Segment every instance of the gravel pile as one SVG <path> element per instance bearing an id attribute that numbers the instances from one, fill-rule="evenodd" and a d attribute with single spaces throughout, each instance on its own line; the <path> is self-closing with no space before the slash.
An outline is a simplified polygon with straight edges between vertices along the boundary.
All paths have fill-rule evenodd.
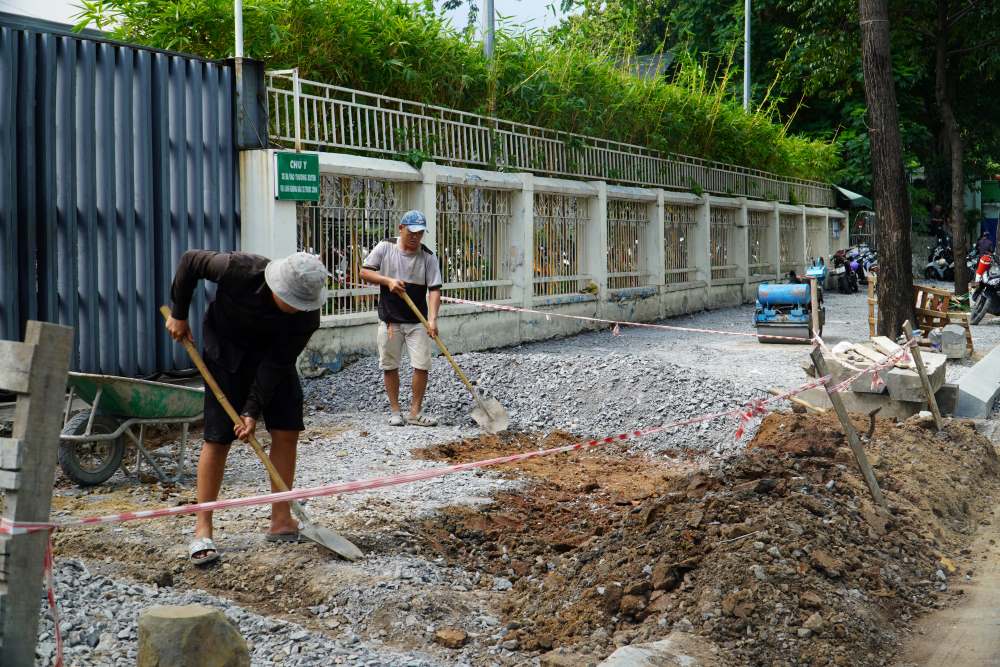
<path id="1" fill-rule="evenodd" d="M 536 352 L 517 347 L 511 351 L 461 354 L 457 359 L 464 371 L 489 395 L 495 396 L 510 413 L 512 430 L 562 429 L 581 436 L 602 436 L 735 408 L 760 395 L 765 387 L 740 386 L 727 379 L 706 377 L 703 373 L 649 356 L 615 351 L 598 355 L 569 347 L 568 353 Z M 376 359 L 366 357 L 341 372 L 305 383 L 306 401 L 315 408 L 333 412 L 389 412 Z M 468 425 L 472 398 L 443 357 L 434 358 L 425 410 L 447 425 Z M 656 448 L 722 449 L 732 443 L 735 420 L 730 417 L 711 422 L 677 428 L 656 438 Z M 401 369 L 404 407 L 409 401 L 410 369 Z"/>
<path id="2" fill-rule="evenodd" d="M 64 594 L 71 590 L 73 595 L 60 595 L 60 619 L 66 665 L 83 666 L 136 665 L 138 617 L 142 610 L 153 605 L 179 605 L 198 604 L 218 608 L 235 624 L 248 644 L 253 665 L 334 665 L 430 667 L 441 663 L 428 657 L 401 653 L 378 646 L 376 642 L 363 642 L 349 630 L 336 640 L 310 631 L 299 625 L 251 613 L 228 601 L 196 590 L 185 591 L 115 580 L 91 573 L 80 560 L 61 559 L 56 562 L 56 591 Z M 53 625 L 47 604 L 43 604 L 36 655 L 41 666 L 51 664 L 55 656 Z"/>

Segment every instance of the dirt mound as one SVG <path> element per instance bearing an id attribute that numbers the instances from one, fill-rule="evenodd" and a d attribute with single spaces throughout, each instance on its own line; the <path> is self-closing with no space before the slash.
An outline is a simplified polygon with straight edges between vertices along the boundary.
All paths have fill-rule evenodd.
<path id="1" fill-rule="evenodd" d="M 992 445 L 968 424 L 952 423 L 939 435 L 917 422 L 877 421 L 866 447 L 892 511 L 886 515 L 875 508 L 833 416 L 770 415 L 746 453 L 708 470 L 671 472 L 666 463 L 593 451 L 572 462 L 524 464 L 520 471 L 534 481 L 526 491 L 501 493 L 489 507 L 454 507 L 425 522 L 421 531 L 425 545 L 459 566 L 491 573 L 502 588 L 513 583 L 502 609 L 523 651 L 569 646 L 601 656 L 617 645 L 660 638 L 675 630 L 693 631 L 714 641 L 733 664 L 886 664 L 901 629 L 925 609 L 942 604 L 941 596 L 961 593 L 949 588 L 952 560 L 974 531 L 986 495 L 998 486 L 998 463 Z M 605 488 L 620 471 L 654 483 L 637 485 L 653 494 L 643 497 Z M 465 443 L 427 452 L 460 461 L 484 452 L 468 451 Z M 859 419 L 857 427 L 866 434 L 870 424 Z"/>

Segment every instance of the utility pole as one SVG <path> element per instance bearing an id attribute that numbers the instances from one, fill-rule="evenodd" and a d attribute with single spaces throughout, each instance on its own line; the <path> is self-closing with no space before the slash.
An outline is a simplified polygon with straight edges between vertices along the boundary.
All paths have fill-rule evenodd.
<path id="1" fill-rule="evenodd" d="M 243 25 L 243 19 L 242 0 L 234 0 L 235 41 L 235 58 L 244 58 Z"/>
<path id="2" fill-rule="evenodd" d="M 494 50 L 495 22 L 494 0 L 483 0 L 483 22 L 484 34 L 483 45 L 485 58 L 489 61 L 493 60 Z"/>
<path id="3" fill-rule="evenodd" d="M 750 49 L 751 27 L 751 0 L 745 0 L 744 43 L 744 75 L 743 106 L 745 111 L 749 111 L 750 99 Z"/>

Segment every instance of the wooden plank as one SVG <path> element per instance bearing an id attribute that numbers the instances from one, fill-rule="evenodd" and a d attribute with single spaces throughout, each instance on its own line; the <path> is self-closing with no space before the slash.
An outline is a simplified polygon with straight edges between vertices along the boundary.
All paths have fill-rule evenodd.
<path id="1" fill-rule="evenodd" d="M 877 364 L 885 362 L 887 358 L 887 356 L 877 351 L 868 345 L 860 344 L 855 344 L 852 349 L 865 358 Z"/>
<path id="2" fill-rule="evenodd" d="M 930 383 L 922 358 L 918 345 L 910 349 L 926 396 L 928 405 L 934 418 L 938 432 L 943 428 L 943 420 L 937 405 L 936 398 Z M 908 340 L 913 341 L 913 330 L 908 320 L 903 323 L 903 329 Z"/>
<path id="3" fill-rule="evenodd" d="M 802 399 L 795 396 L 789 396 L 785 398 L 794 404 L 798 405 L 813 413 L 820 414 L 824 414 L 828 411 L 826 409 L 812 404 Z M 777 388 L 769 388 L 767 392 L 775 396 L 779 396 L 786 392 L 784 392 Z"/>
<path id="4" fill-rule="evenodd" d="M 22 457 L 23 445 L 21 440 L 12 438 L 0 438 L 0 469 L 7 470 L 20 470 L 22 463 Z"/>
<path id="5" fill-rule="evenodd" d="M 812 330 L 812 336 L 817 336 L 821 335 L 820 331 L 819 320 L 818 286 L 818 282 L 816 278 L 812 278 L 810 282 L 811 312 Z"/>
<path id="6" fill-rule="evenodd" d="M 30 379 L 25 388 L 30 388 L 30 394 L 18 396 L 12 437 L 23 441 L 20 485 L 31 492 L 10 494 L 4 498 L 3 517 L 14 522 L 45 522 L 49 517 L 67 376 L 73 344 L 73 328 L 53 324 L 29 321 L 26 330 L 25 343 L 34 349 L 30 367 Z M 43 532 L 29 534 L 13 536 L 10 540 L 10 555 L 6 558 L 7 580 L 0 587 L 5 587 L 6 598 L 0 625 L 0 665 L 34 665 L 39 615 L 38 602 L 42 595 L 42 569 L 48 534 Z M 7 368 L 4 358 L 0 356 L 0 368 Z"/>
<path id="7" fill-rule="evenodd" d="M 29 375 L 33 357 L 35 350 L 34 346 L 14 341 L 6 341 L 0 340 L 0 391 L 6 391 L 15 393 L 24 394 L 29 391 Z"/>
<path id="8" fill-rule="evenodd" d="M 838 392 L 830 392 L 829 385 L 823 385 L 840 421 L 846 438 L 872 495 L 876 503 L 888 512 L 887 504 L 878 484 L 859 437 L 850 420 L 848 413 Z M 824 377 L 830 374 L 821 351 L 818 347 L 814 347 L 811 353 L 811 357 L 817 373 L 817 377 Z"/>

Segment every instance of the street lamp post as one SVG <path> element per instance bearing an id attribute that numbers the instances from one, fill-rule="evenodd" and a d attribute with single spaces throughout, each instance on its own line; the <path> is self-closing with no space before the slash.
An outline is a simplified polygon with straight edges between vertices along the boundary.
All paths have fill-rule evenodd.
<path id="1" fill-rule="evenodd" d="M 235 56 L 238 58 L 244 58 L 243 28 L 243 21 L 242 0 L 234 0 L 235 41 Z"/>
<path id="2" fill-rule="evenodd" d="M 483 5 L 483 20 L 484 34 L 483 45 L 485 57 L 488 61 L 492 60 L 494 52 L 495 19 L 494 0 L 484 0 Z"/>
<path id="3" fill-rule="evenodd" d="M 750 99 L 750 47 L 751 25 L 751 0 L 745 0 L 744 51 L 744 79 L 743 106 L 746 111 L 749 111 Z"/>

